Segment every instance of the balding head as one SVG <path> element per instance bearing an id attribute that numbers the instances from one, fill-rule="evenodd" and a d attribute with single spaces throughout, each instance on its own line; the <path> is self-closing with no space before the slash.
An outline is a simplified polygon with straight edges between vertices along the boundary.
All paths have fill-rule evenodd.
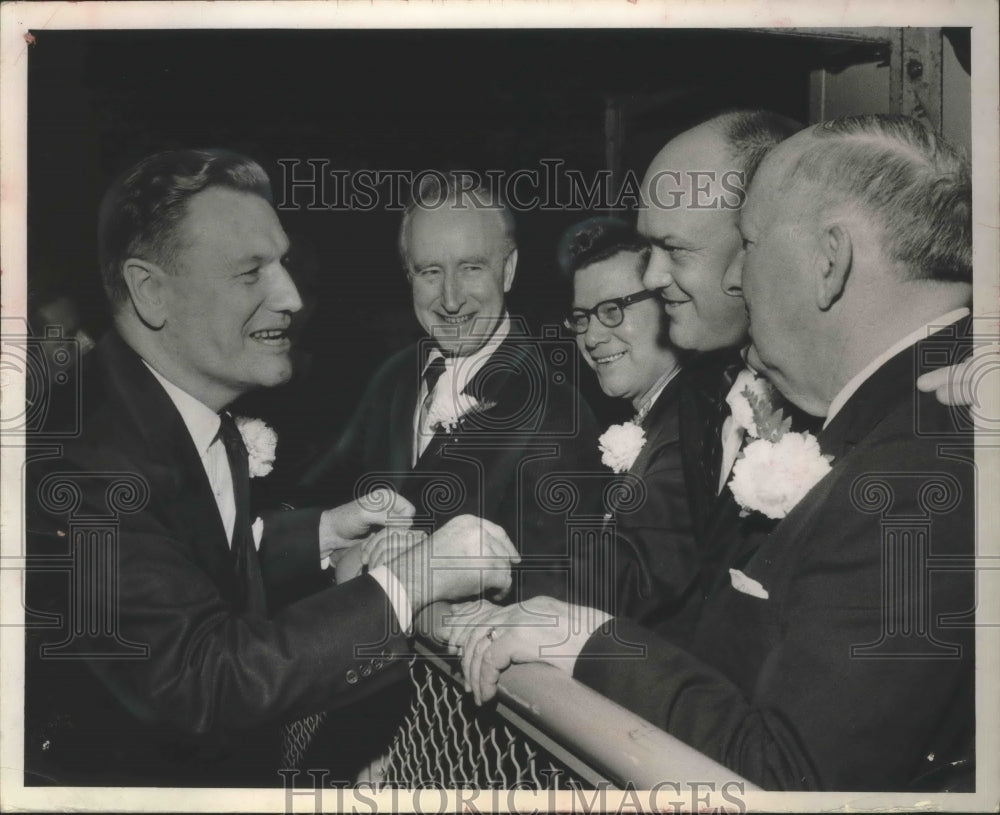
<path id="1" fill-rule="evenodd" d="M 645 287 L 661 289 L 670 321 L 670 339 L 681 348 L 704 351 L 742 344 L 746 338 L 747 321 L 742 300 L 726 295 L 722 287 L 722 276 L 741 248 L 736 218 L 744 199 L 746 178 L 752 176 L 765 152 L 797 129 L 797 123 L 766 111 L 737 111 L 719 115 L 675 137 L 657 154 L 646 173 L 643 184 L 643 205 L 638 218 L 638 231 L 652 243 L 653 249 L 644 280 Z"/>

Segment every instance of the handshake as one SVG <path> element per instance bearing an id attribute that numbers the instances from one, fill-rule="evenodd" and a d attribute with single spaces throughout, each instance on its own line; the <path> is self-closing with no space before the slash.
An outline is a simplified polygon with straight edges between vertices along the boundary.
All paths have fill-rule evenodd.
<path id="1" fill-rule="evenodd" d="M 432 602 L 464 599 L 484 595 L 497 599 L 506 595 L 512 584 L 510 564 L 520 562 L 520 556 L 505 531 L 496 524 L 477 516 L 463 515 L 454 518 L 431 533 L 413 529 L 410 524 L 415 511 L 410 501 L 387 489 L 378 489 L 356 500 L 324 512 L 320 522 L 320 553 L 323 560 L 329 559 L 337 571 L 337 582 L 342 583 L 358 574 L 366 567 L 386 566 L 404 588 L 414 614 Z"/>

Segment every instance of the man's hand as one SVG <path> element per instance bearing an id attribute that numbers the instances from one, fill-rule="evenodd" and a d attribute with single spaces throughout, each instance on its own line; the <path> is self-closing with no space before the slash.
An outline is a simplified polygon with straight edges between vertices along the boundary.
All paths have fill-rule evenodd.
<path id="1" fill-rule="evenodd" d="M 972 414 L 977 426 L 985 426 L 982 421 L 990 419 L 981 412 L 990 408 L 982 403 L 982 397 L 997 393 L 1000 388 L 1000 346 L 992 345 L 978 348 L 967 360 L 956 365 L 931 371 L 918 378 L 916 384 L 918 389 L 925 392 L 934 391 L 938 401 L 945 405 L 961 405 L 974 407 Z M 993 415 L 994 423 L 1000 417 Z"/>
<path id="2" fill-rule="evenodd" d="M 465 689 L 472 692 L 476 704 L 482 704 L 495 697 L 501 673 L 513 663 L 546 662 L 572 675 L 576 660 L 588 639 L 612 615 L 596 609 L 568 604 L 550 597 L 533 597 L 515 606 L 499 607 L 483 601 L 455 604 L 440 633 L 454 651 L 461 652 Z"/>
<path id="3" fill-rule="evenodd" d="M 348 503 L 323 512 L 320 519 L 319 532 L 320 558 L 323 562 L 336 551 L 352 546 L 376 531 L 390 525 L 397 529 L 408 528 L 416 509 L 407 499 L 388 489 L 380 488 Z"/>
<path id="4" fill-rule="evenodd" d="M 417 545 L 425 542 L 428 537 L 426 532 L 409 528 L 402 528 L 394 527 L 379 530 L 359 544 L 361 566 L 374 568 L 387 563 Z"/>
<path id="5" fill-rule="evenodd" d="M 501 597 L 509 591 L 512 583 L 510 564 L 520 562 L 520 556 L 504 530 L 490 521 L 471 515 L 462 515 L 451 520 L 420 543 L 389 561 L 389 566 L 406 591 L 415 613 L 428 604 L 440 600 L 455 600 L 491 592 Z"/>

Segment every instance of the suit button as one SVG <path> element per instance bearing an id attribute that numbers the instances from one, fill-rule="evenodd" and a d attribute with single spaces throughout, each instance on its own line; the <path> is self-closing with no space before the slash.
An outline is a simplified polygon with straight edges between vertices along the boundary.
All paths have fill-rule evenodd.
<path id="1" fill-rule="evenodd" d="M 384 661 L 380 658 L 373 658 L 372 663 L 373 667 L 377 670 L 381 670 L 384 665 Z"/>
<path id="2" fill-rule="evenodd" d="M 359 677 L 357 672 L 353 669 L 349 669 L 346 673 L 346 681 L 350 684 L 355 684 L 359 681 Z"/>
<path id="3" fill-rule="evenodd" d="M 381 656 L 386 662 L 391 661 L 395 658 L 395 654 L 388 650 L 383 650 Z"/>
<path id="4" fill-rule="evenodd" d="M 373 671 L 372 670 L 372 666 L 368 664 L 364 664 L 360 669 L 361 676 L 366 677 L 366 678 L 371 676 Z"/>

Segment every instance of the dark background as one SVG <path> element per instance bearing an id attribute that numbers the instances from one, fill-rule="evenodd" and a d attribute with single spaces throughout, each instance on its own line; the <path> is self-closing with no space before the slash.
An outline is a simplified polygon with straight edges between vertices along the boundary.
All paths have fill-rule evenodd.
<path id="1" fill-rule="evenodd" d="M 261 31 L 37 31 L 29 58 L 29 313 L 61 294 L 76 302 L 86 333 L 98 338 L 110 323 L 97 271 L 96 214 L 101 195 L 114 176 L 143 155 L 170 147 L 224 146 L 257 159 L 280 186 L 279 159 L 328 159 L 331 170 L 464 168 L 479 170 L 541 169 L 541 159 L 560 159 L 589 178 L 606 166 L 604 118 L 607 98 L 639 100 L 646 110 L 633 112 L 626 123 L 622 163 L 640 176 L 655 152 L 675 133 L 712 112 L 732 106 L 761 106 L 808 121 L 810 68 L 872 58 L 871 48 L 750 32 L 666 30 Z M 396 252 L 397 211 L 309 211 L 303 206 L 280 214 L 294 245 L 293 270 L 313 311 L 302 332 L 298 373 L 289 386 L 247 397 L 241 411 L 263 416 L 278 426 L 284 473 L 294 472 L 319 443 L 338 432 L 377 363 L 420 334 Z M 535 210 L 517 214 L 521 262 L 509 305 L 536 327 L 558 321 L 568 299 L 555 268 L 555 247 L 561 232 L 588 212 Z M 597 402 L 601 416 L 613 414 Z"/>

